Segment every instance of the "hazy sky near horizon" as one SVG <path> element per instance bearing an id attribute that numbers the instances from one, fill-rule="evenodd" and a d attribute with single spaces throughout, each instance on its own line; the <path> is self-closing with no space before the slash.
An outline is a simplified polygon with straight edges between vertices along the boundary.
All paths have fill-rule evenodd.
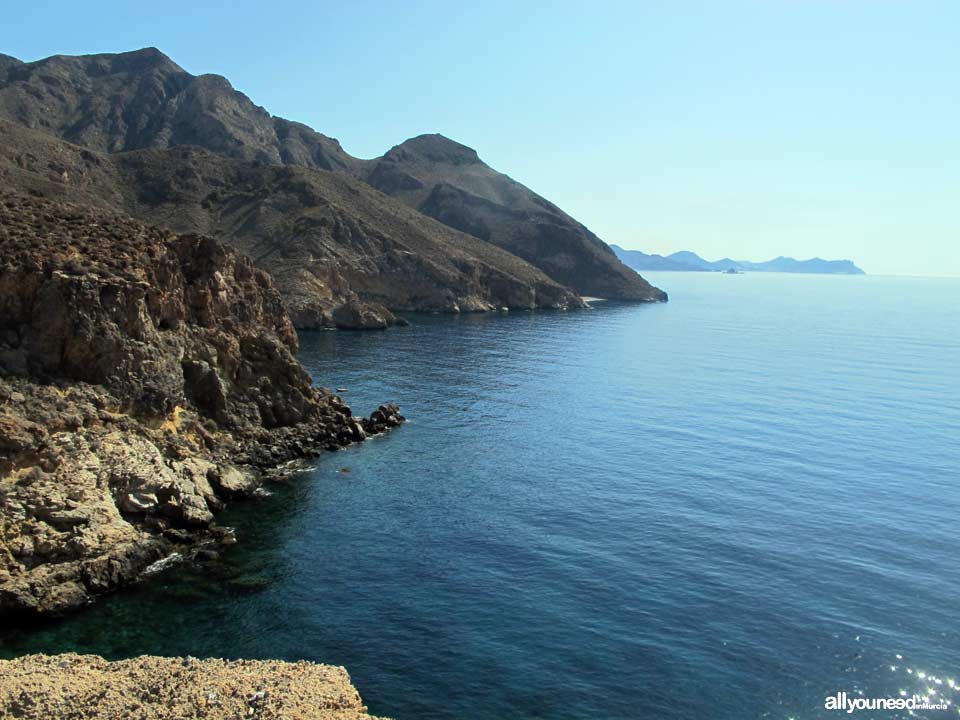
<path id="1" fill-rule="evenodd" d="M 960 275 L 960 2 L 915 0 L 733 0 L 710 2 L 312 2 L 57 2 L 5 0 L 1 51 L 29 62 L 52 54 L 109 53 L 156 45 L 190 73 L 219 73 L 271 113 L 302 122 L 338 139 L 354 155 L 373 158 L 412 135 L 436 131 L 477 149 L 482 159 L 558 204 L 608 242 L 659 254 L 689 248 L 708 258 L 763 260 L 776 256 L 850 258 L 870 273 Z"/>

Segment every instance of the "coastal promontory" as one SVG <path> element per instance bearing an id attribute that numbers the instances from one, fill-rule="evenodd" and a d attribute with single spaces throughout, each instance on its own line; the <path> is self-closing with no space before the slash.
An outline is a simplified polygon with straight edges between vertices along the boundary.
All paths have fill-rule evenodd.
<path id="1" fill-rule="evenodd" d="M 299 340 L 271 278 L 238 251 L 204 235 L 182 235 L 142 224 L 123 215 L 6 192 L 0 202 L 0 617 L 18 613 L 44 617 L 80 607 L 94 596 L 131 580 L 162 558 L 188 556 L 199 543 L 229 541 L 229 531 L 216 525 L 215 515 L 230 499 L 255 492 L 271 468 L 364 439 L 403 422 L 397 406 L 383 405 L 368 418 L 357 417 L 338 395 L 316 386 L 294 356 Z"/>

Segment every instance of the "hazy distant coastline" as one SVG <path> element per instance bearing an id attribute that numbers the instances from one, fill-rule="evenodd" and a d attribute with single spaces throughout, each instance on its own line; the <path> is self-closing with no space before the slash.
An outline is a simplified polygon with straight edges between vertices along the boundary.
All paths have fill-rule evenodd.
<path id="1" fill-rule="evenodd" d="M 665 256 L 624 249 L 616 245 L 610 245 L 616 255 L 625 264 L 637 271 L 743 271 L 859 275 L 866 273 L 850 260 L 826 260 L 819 258 L 803 260 L 782 256 L 763 262 L 754 262 L 725 258 L 715 261 L 709 261 L 690 251 L 681 251 Z"/>

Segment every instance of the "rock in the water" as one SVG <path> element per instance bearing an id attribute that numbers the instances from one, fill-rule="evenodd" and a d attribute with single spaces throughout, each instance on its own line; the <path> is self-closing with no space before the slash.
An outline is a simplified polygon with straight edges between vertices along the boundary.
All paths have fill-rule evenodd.
<path id="1" fill-rule="evenodd" d="M 384 329 L 395 322 L 394 316 L 385 307 L 372 305 L 356 300 L 351 300 L 336 308 L 333 312 L 333 318 L 337 328 L 342 329 L 368 330 L 373 329 Z"/>
<path id="2" fill-rule="evenodd" d="M 398 405 L 392 404 L 383 404 L 373 412 L 369 418 L 363 420 L 363 425 L 367 433 L 372 434 L 381 433 L 398 426 L 405 422 L 404 416 L 400 414 Z"/>
<path id="3" fill-rule="evenodd" d="M 352 418 L 350 425 L 353 437 L 353 440 L 358 442 L 366 439 L 366 433 L 360 418 Z"/>

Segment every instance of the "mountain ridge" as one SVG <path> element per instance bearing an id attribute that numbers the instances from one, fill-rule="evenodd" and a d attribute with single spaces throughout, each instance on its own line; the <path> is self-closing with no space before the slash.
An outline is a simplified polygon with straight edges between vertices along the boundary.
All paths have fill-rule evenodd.
<path id="1" fill-rule="evenodd" d="M 801 260 L 781 255 L 765 262 L 755 262 L 725 258 L 715 261 L 708 261 L 692 251 L 679 251 L 666 256 L 625 249 L 612 243 L 611 247 L 623 263 L 636 270 L 693 271 L 728 271 L 781 272 L 803 274 L 832 274 L 859 275 L 867 274 L 850 260 L 827 260 L 817 257 Z"/>
<path id="2" fill-rule="evenodd" d="M 396 202 L 412 208 L 422 220 L 405 219 L 410 225 L 421 224 L 421 233 L 435 238 L 429 258 L 443 264 L 458 264 L 456 251 L 448 258 L 447 246 L 472 247 L 471 254 L 498 258 L 498 279 L 516 269 L 530 288 L 548 285 L 515 261 L 439 231 L 435 222 L 503 251 L 543 272 L 552 283 L 569 289 L 567 297 L 553 289 L 545 301 L 505 302 L 506 307 L 573 307 L 583 303 L 575 295 L 589 295 L 650 302 L 666 300 L 666 295 L 623 265 L 603 242 L 581 224 L 532 191 L 484 164 L 475 150 L 437 134 L 421 135 L 394 146 L 378 159 L 362 160 L 346 154 L 339 142 L 302 124 L 272 115 L 218 75 L 191 75 L 155 47 L 123 53 L 76 56 L 60 55 L 29 63 L 0 64 L 0 118 L 107 156 L 142 151 L 174 153 L 174 149 L 193 145 L 245 165 L 247 175 L 261 166 L 298 167 L 311 172 L 329 172 L 382 192 L 384 200 L 374 200 L 355 184 L 351 186 L 367 207 L 345 206 L 342 211 L 360 225 L 384 206 L 396 215 Z M 468 268 L 459 273 L 480 280 L 455 283 L 449 299 L 438 304 L 448 310 L 487 310 L 500 307 L 501 299 L 489 281 Z M 195 205 L 204 201 L 186 189 L 196 169 L 183 168 L 184 177 L 151 178 L 153 196 L 170 204 L 180 197 L 188 216 L 197 216 Z M 411 309 L 388 292 L 369 293 L 368 288 L 349 289 L 359 302 L 375 301 L 384 310 Z M 214 230 L 218 238 L 244 247 L 244 240 L 235 235 L 246 227 L 242 223 Z M 330 326 L 333 307 L 345 298 L 325 298 L 312 312 Z M 152 223 L 157 213 L 141 211 L 127 203 L 119 208 Z M 314 195 L 321 197 L 331 182 L 312 178 Z M 374 252 L 340 238 L 353 253 Z M 160 197 L 163 186 L 172 192 L 178 184 L 180 196 Z M 310 281 L 297 286 L 301 295 L 310 295 Z M 269 240 L 265 227 L 260 225 L 261 240 Z M 436 301 L 414 309 L 436 309 Z M 270 193 L 269 182 L 257 192 Z M 177 226 L 176 230 L 189 231 L 196 228 Z"/>
<path id="3" fill-rule="evenodd" d="M 533 266 L 499 248 L 427 218 L 348 175 L 289 166 L 249 163 L 192 146 L 108 154 L 91 151 L 8 121 L 0 120 L 0 179 L 5 185 L 33 194 L 126 213 L 148 224 L 226 239 L 271 274 L 297 327 L 381 328 L 394 321 L 391 310 L 445 312 L 580 306 L 581 300 Z"/>

